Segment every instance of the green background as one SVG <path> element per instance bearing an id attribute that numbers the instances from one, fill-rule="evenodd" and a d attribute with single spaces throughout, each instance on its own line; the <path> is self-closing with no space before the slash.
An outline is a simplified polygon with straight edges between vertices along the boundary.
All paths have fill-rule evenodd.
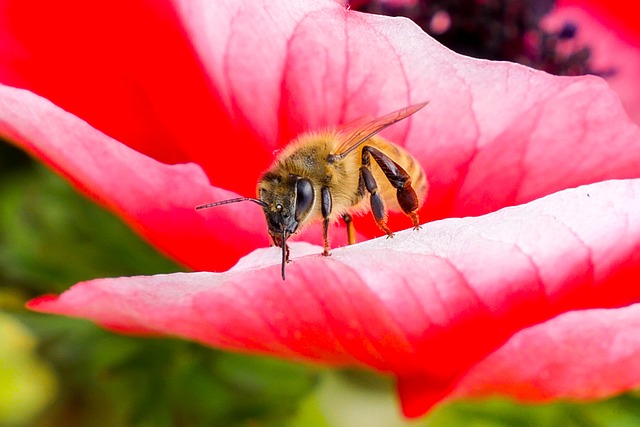
<path id="1" fill-rule="evenodd" d="M 545 405 L 523 405 L 498 397 L 480 401 L 453 402 L 442 405 L 426 417 L 410 422 L 401 419 L 390 379 L 359 371 L 336 371 L 273 359 L 227 353 L 177 339 L 138 338 L 111 334 L 86 321 L 33 313 L 24 309 L 24 302 L 38 295 L 61 292 L 76 282 L 102 277 L 157 274 L 184 270 L 156 252 L 113 216 L 79 195 L 64 181 L 6 142 L 0 141 L 0 426 L 248 426 L 326 427 L 367 426 L 497 427 L 502 426 L 640 426 L 640 398 L 636 392 L 608 400 L 589 404 L 562 402 Z"/>

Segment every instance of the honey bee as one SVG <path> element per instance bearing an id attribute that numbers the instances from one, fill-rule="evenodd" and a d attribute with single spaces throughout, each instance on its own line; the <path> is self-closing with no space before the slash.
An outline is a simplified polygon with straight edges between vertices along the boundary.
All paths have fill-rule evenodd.
<path id="1" fill-rule="evenodd" d="M 387 226 L 387 209 L 404 212 L 411 220 L 415 230 L 420 229 L 418 212 L 424 201 L 428 188 L 426 176 L 419 162 L 405 150 L 376 134 L 391 125 L 415 113 L 424 107 L 427 103 L 420 103 L 399 110 L 349 130 L 337 128 L 303 133 L 282 150 L 268 170 L 262 175 L 257 186 L 257 198 L 245 197 L 226 200 L 197 206 L 198 210 L 231 203 L 250 201 L 262 206 L 265 215 L 269 233 L 275 245 L 282 248 L 281 276 L 285 280 L 285 267 L 289 259 L 288 238 L 312 222 L 323 220 L 323 255 L 330 256 L 328 233 L 329 225 L 340 217 L 346 223 L 349 244 L 355 244 L 355 232 L 352 214 L 371 211 L 378 226 L 389 237 L 393 237 L 393 233 Z"/>

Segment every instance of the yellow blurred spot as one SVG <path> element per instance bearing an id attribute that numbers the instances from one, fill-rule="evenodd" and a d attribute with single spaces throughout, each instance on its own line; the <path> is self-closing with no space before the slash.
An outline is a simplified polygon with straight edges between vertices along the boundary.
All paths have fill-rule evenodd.
<path id="1" fill-rule="evenodd" d="M 56 393 L 57 386 L 55 378 L 49 367 L 38 359 L 34 351 L 36 343 L 35 339 L 26 328 L 15 319 L 6 313 L 0 312 L 0 425 L 18 425 L 25 424 L 34 419 L 50 401 Z"/>

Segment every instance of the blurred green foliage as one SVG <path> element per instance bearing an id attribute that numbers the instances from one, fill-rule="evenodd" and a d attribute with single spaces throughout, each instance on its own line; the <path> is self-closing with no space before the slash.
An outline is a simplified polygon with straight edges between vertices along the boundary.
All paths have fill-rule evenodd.
<path id="1" fill-rule="evenodd" d="M 424 419 L 409 422 L 400 416 L 391 379 L 357 371 L 336 372 L 272 359 L 226 353 L 181 340 L 131 337 L 112 334 L 86 321 L 27 312 L 22 306 L 29 299 L 44 293 L 58 293 L 77 282 L 98 277 L 166 273 L 182 270 L 146 244 L 115 217 L 73 191 L 67 183 L 13 147 L 0 140 L 0 427 L 69 427 L 234 426 L 259 427 L 378 427 L 412 426 L 435 427 L 623 427 L 640 426 L 640 398 L 634 393 L 592 404 L 557 403 L 545 405 L 525 405 L 498 398 L 475 402 L 454 402 L 440 406 Z"/>
<path id="2" fill-rule="evenodd" d="M 73 191 L 68 184 L 37 163 L 24 159 L 24 154 L 3 143 L 0 155 L 3 159 L 0 177 L 0 250 L 0 282 L 12 284 L 20 284 L 22 289 L 32 294 L 60 292 L 75 282 L 100 277 L 148 274 L 179 271 L 179 267 L 160 255 L 109 213 Z"/>
<path id="3" fill-rule="evenodd" d="M 592 403 L 582 403 L 560 402 L 549 404 L 530 405 L 518 404 L 503 398 L 495 398 L 474 402 L 455 402 L 437 409 L 432 413 L 429 422 L 424 425 L 430 427 L 453 426 L 480 427 L 509 427 L 513 426 L 532 427 L 629 427 L 640 426 L 640 396 L 630 393 L 614 398 Z"/>

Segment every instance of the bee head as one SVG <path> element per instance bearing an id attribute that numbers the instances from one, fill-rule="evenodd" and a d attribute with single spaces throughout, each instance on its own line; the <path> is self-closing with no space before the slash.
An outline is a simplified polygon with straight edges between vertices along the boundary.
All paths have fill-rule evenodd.
<path id="1" fill-rule="evenodd" d="M 295 175 L 291 175 L 284 179 L 278 177 L 272 178 L 264 176 L 259 192 L 260 199 L 264 202 L 263 208 L 267 222 L 268 230 L 276 245 L 283 246 L 289 236 L 296 233 L 300 225 L 308 215 L 313 205 L 314 199 L 314 189 L 310 180 Z"/>
<path id="2" fill-rule="evenodd" d="M 282 278 L 285 279 L 285 268 L 288 257 L 288 250 L 286 244 L 287 238 L 296 232 L 311 210 L 314 203 L 314 189 L 310 180 L 296 175 L 290 175 L 285 178 L 268 172 L 261 180 L 258 189 L 259 198 L 242 197 L 196 206 L 197 210 L 204 209 L 236 202 L 250 201 L 259 205 L 263 208 L 267 222 L 269 233 L 276 245 L 282 248 Z"/>

